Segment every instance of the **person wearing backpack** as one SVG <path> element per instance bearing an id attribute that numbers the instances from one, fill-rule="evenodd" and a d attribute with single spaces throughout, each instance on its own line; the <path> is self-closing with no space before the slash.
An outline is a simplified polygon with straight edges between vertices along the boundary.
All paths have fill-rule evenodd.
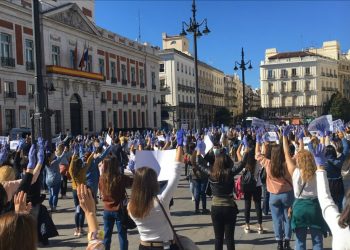
<path id="1" fill-rule="evenodd" d="M 247 155 L 247 162 L 243 171 L 241 178 L 241 189 L 243 190 L 245 203 L 245 223 L 244 233 L 250 233 L 250 219 L 251 203 L 252 197 L 254 202 L 256 210 L 258 223 L 258 233 L 263 234 L 262 217 L 261 199 L 262 195 L 262 182 L 260 178 L 260 173 L 262 169 L 260 164 L 257 164 L 255 157 L 254 150 L 251 150 Z M 254 147 L 254 141 L 251 135 L 245 135 L 242 141 L 244 148 Z M 239 161 L 242 161 L 242 155 L 240 154 L 242 143 L 237 151 L 237 157 Z"/>

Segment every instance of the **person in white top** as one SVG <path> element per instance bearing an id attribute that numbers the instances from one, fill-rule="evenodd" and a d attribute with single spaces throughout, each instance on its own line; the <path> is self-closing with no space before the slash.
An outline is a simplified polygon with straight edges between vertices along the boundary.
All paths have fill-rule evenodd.
<path id="1" fill-rule="evenodd" d="M 339 213 L 338 207 L 334 202 L 331 196 L 327 177 L 327 173 L 324 168 L 325 162 L 326 160 L 324 154 L 324 145 L 321 144 L 320 143 L 316 149 L 310 149 L 314 156 L 317 166 L 316 177 L 317 175 L 317 193 L 323 216 L 327 223 L 332 233 L 333 240 L 332 241 L 332 250 L 350 250 L 350 230 L 349 226 L 350 222 L 350 190 L 347 191 L 345 206 L 342 213 Z"/>
<path id="2" fill-rule="evenodd" d="M 148 167 L 143 167 L 136 170 L 132 187 L 131 196 L 128 206 L 129 215 L 136 223 L 140 236 L 140 242 L 139 249 L 165 249 L 178 250 L 177 245 L 175 244 L 173 232 L 165 216 L 159 203 L 160 202 L 164 208 L 169 218 L 170 218 L 169 205 L 171 199 L 177 187 L 180 177 L 181 170 L 184 165 L 182 162 L 183 154 L 182 144 L 183 142 L 183 131 L 181 130 L 177 132 L 178 144 L 176 155 L 176 159 L 172 162 L 168 163 L 173 165 L 171 172 L 169 174 L 169 178 L 165 189 L 158 195 L 159 187 L 156 171 Z"/>
<path id="3" fill-rule="evenodd" d="M 316 164 L 313 155 L 308 151 L 304 149 L 303 138 L 304 131 L 299 131 L 296 136 L 299 140 L 300 149 L 293 159 L 289 151 L 288 135 L 290 134 L 292 127 L 288 125 L 283 131 L 283 147 L 288 171 L 292 178 L 294 194 L 295 199 L 292 208 L 291 226 L 296 236 L 295 249 L 300 250 L 306 249 L 306 242 L 307 230 L 309 229 L 310 232 L 314 250 L 319 249 L 323 249 L 323 234 L 325 234 L 327 230 L 327 226 L 322 217 L 321 209 L 317 197 L 317 189 L 315 172 L 316 170 Z"/>

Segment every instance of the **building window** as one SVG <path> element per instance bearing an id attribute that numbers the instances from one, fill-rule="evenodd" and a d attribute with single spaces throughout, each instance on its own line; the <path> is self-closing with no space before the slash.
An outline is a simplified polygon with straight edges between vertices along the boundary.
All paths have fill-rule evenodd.
<path id="1" fill-rule="evenodd" d="M 273 71 L 272 70 L 268 70 L 268 79 L 274 78 L 273 77 Z"/>
<path id="2" fill-rule="evenodd" d="M 156 79 L 155 72 L 151 72 L 151 77 L 152 89 L 156 89 L 156 84 L 155 79 L 156 81 L 155 77 Z"/>
<path id="3" fill-rule="evenodd" d="M 179 62 L 177 62 L 177 71 L 179 71 Z"/>
<path id="4" fill-rule="evenodd" d="M 140 69 L 139 74 L 140 79 L 140 83 L 144 83 L 144 73 L 143 69 Z"/>
<path id="5" fill-rule="evenodd" d="M 282 69 L 281 72 L 281 78 L 287 78 L 288 77 L 288 73 L 286 69 Z"/>
<path id="6" fill-rule="evenodd" d="M 125 64 L 121 64 L 121 72 L 122 80 L 126 80 L 126 65 Z"/>
<path id="7" fill-rule="evenodd" d="M 34 69 L 34 65 L 33 62 L 34 62 L 33 57 L 33 41 L 31 40 L 26 39 L 25 42 L 26 50 L 25 54 L 26 52 L 26 63 L 27 69 Z M 31 67 L 32 65 L 33 67 Z"/>
<path id="8" fill-rule="evenodd" d="M 52 46 L 52 64 L 58 66 L 60 66 L 60 47 L 53 45 Z"/>
<path id="9" fill-rule="evenodd" d="M 75 51 L 74 50 L 70 50 L 70 67 L 74 69 L 75 69 L 76 65 L 75 67 Z"/>
<path id="10" fill-rule="evenodd" d="M 55 110 L 55 133 L 58 134 L 61 132 L 62 132 L 61 121 L 61 110 Z"/>
<path id="11" fill-rule="evenodd" d="M 88 58 L 87 67 L 86 67 L 88 72 L 92 72 L 93 70 L 92 64 L 93 66 L 92 61 L 92 55 L 88 55 Z"/>
<path id="12" fill-rule="evenodd" d="M 136 113 L 137 112 L 133 112 L 133 128 L 136 128 L 137 126 Z"/>
<path id="13" fill-rule="evenodd" d="M 113 125 L 116 129 L 118 126 L 118 116 L 117 111 L 113 111 Z"/>
<path id="14" fill-rule="evenodd" d="M 159 72 L 164 72 L 165 71 L 164 68 L 164 63 L 163 63 L 159 65 L 160 69 L 159 67 Z"/>
<path id="15" fill-rule="evenodd" d="M 157 127 L 157 112 L 154 112 L 154 127 Z"/>
<path id="16" fill-rule="evenodd" d="M 310 75 L 311 74 L 310 67 L 306 67 L 305 69 L 305 73 L 306 75 Z"/>
<path id="17" fill-rule="evenodd" d="M 183 64 L 181 62 L 181 72 L 183 72 Z"/>
<path id="18" fill-rule="evenodd" d="M 187 65 L 185 65 L 185 74 L 187 74 Z"/>
<path id="19" fill-rule="evenodd" d="M 131 82 L 136 82 L 135 69 L 136 68 L 132 66 L 131 69 Z"/>
<path id="20" fill-rule="evenodd" d="M 189 72 L 189 75 L 191 75 L 191 67 L 188 68 Z"/>
<path id="21" fill-rule="evenodd" d="M 104 75 L 104 59 L 100 58 L 99 59 L 99 70 L 100 74 Z"/>
<path id="22" fill-rule="evenodd" d="M 16 127 L 16 125 L 15 110 L 13 109 L 5 109 L 5 126 L 7 131 L 11 130 L 11 129 Z"/>
<path id="23" fill-rule="evenodd" d="M 127 115 L 127 111 L 124 111 L 123 114 L 123 118 L 124 128 L 128 128 L 128 122 L 127 117 L 128 119 Z"/>
<path id="24" fill-rule="evenodd" d="M 292 84 L 291 91 L 294 92 L 297 90 L 297 83 L 298 82 L 294 81 L 290 84 Z"/>
<path id="25" fill-rule="evenodd" d="M 282 82 L 281 87 L 281 92 L 283 93 L 287 91 L 286 86 L 286 82 Z"/>
<path id="26" fill-rule="evenodd" d="M 101 124 L 102 130 L 105 130 L 107 128 L 106 123 L 107 125 L 106 118 L 106 111 L 101 111 Z"/>
<path id="27" fill-rule="evenodd" d="M 1 57 L 8 58 L 12 58 L 12 50 L 11 35 L 5 33 L 1 33 Z"/>
<path id="28" fill-rule="evenodd" d="M 311 82 L 310 81 L 306 81 L 305 84 L 305 91 L 310 91 Z"/>
<path id="29" fill-rule="evenodd" d="M 34 95 L 35 93 L 35 85 L 33 84 L 29 84 L 28 87 L 28 93 Z"/>
<path id="30" fill-rule="evenodd" d="M 292 68 L 292 77 L 293 77 L 297 76 L 297 72 L 296 68 Z"/>
<path id="31" fill-rule="evenodd" d="M 115 62 L 111 62 L 110 64 L 111 70 L 111 78 L 115 78 L 116 77 L 115 70 Z"/>
<path id="32" fill-rule="evenodd" d="M 88 126 L 89 132 L 93 131 L 93 111 L 88 111 Z"/>

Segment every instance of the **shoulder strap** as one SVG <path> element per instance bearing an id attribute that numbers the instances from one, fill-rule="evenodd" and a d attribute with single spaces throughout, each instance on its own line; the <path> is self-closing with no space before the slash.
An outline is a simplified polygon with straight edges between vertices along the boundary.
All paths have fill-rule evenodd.
<path id="1" fill-rule="evenodd" d="M 305 187 L 306 183 L 306 181 L 303 185 L 301 190 L 298 196 L 298 199 L 300 197 Z"/>
<path id="2" fill-rule="evenodd" d="M 156 199 L 162 210 L 162 211 L 166 218 L 172 230 L 175 240 L 175 241 L 178 246 L 180 250 L 184 250 L 184 248 L 181 243 L 172 224 L 169 217 L 168 216 L 162 204 L 157 196 L 156 195 Z"/>

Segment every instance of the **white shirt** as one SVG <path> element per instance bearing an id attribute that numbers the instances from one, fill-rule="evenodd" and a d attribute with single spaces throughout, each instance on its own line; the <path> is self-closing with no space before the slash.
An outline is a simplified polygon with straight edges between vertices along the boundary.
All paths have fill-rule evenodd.
<path id="1" fill-rule="evenodd" d="M 299 168 L 295 168 L 294 172 L 292 177 L 294 194 L 295 198 L 304 199 L 308 199 L 317 198 L 317 189 L 316 176 L 314 175 L 311 180 L 307 182 L 303 190 L 302 189 L 302 188 L 304 183 L 303 182 L 301 176 L 301 172 Z M 301 190 L 303 191 L 299 197 Z"/>
<path id="2" fill-rule="evenodd" d="M 330 194 L 328 181 L 327 174 L 325 170 L 316 170 L 317 181 L 317 185 L 318 197 L 323 216 L 328 225 L 329 226 L 333 236 L 332 243 L 332 250 L 350 250 L 350 229 L 348 225 L 346 228 L 341 228 L 338 224 L 339 217 L 340 215 L 337 207 L 332 199 Z"/>
<path id="3" fill-rule="evenodd" d="M 140 236 L 141 241 L 158 241 L 162 242 L 169 241 L 174 239 L 172 230 L 159 204 L 155 198 L 154 201 L 154 207 L 151 209 L 149 214 L 143 219 L 135 218 L 130 214 L 130 216 L 135 222 L 137 226 Z M 181 168 L 185 165 L 179 162 L 173 162 L 174 167 L 170 169 L 174 171 L 169 171 L 169 177 L 168 182 L 165 188 L 158 197 L 167 213 L 169 218 L 171 219 L 169 208 L 169 204 L 172 197 L 176 189 L 180 179 Z"/>

